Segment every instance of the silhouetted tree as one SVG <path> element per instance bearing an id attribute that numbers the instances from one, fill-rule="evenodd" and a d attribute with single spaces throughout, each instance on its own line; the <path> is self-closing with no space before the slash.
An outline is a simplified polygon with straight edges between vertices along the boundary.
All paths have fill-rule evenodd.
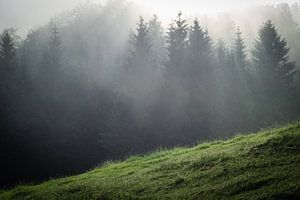
<path id="1" fill-rule="evenodd" d="M 256 89 L 257 90 L 257 94 L 259 109 L 263 114 L 262 114 L 265 118 L 265 122 L 282 119 L 282 120 L 289 119 L 293 113 L 293 107 L 291 103 L 294 84 L 294 76 L 296 72 L 295 67 L 295 62 L 289 61 L 289 49 L 287 46 L 287 41 L 281 38 L 272 22 L 269 19 L 260 29 L 258 38 L 255 43 L 255 47 L 252 52 L 253 58 L 253 62 L 257 70 L 259 80 L 259 84 Z"/>
<path id="2" fill-rule="evenodd" d="M 24 84 L 24 79 L 26 78 L 23 73 L 24 72 L 20 67 L 18 60 L 17 53 L 15 29 L 5 29 L 1 35 L 0 42 L 0 138 L 0 155 L 2 162 L 0 169 L 1 171 L 1 181 L 9 182 L 18 177 L 18 171 L 13 175 L 7 174 L 7 170 L 16 169 L 15 166 L 20 162 L 24 161 L 23 158 L 27 151 L 26 146 L 26 133 L 23 128 L 28 120 L 24 116 L 24 109 L 22 109 L 27 103 L 24 98 L 25 91 Z"/>
<path id="3" fill-rule="evenodd" d="M 4 92 L 9 92 L 16 85 L 18 69 L 16 55 L 16 48 L 13 40 L 13 36 L 11 34 L 9 30 L 4 30 L 1 36 L 0 47 L 0 63 L 1 69 L 0 67 L 1 73 L 1 91 Z"/>
<path id="4" fill-rule="evenodd" d="M 61 83 L 62 79 L 60 78 L 63 72 L 62 67 L 62 51 L 60 35 L 59 34 L 57 25 L 52 21 L 49 23 L 50 35 L 50 36 L 48 44 L 45 48 L 44 55 L 42 63 L 42 66 L 39 73 L 39 80 L 41 83 L 41 92 L 46 92 L 52 97 L 45 97 L 48 98 L 52 98 L 52 100 L 59 97 L 59 87 L 62 87 Z"/>
<path id="5" fill-rule="evenodd" d="M 189 31 L 188 39 L 187 52 L 184 71 L 181 77 L 182 81 L 186 84 L 185 89 L 189 93 L 188 95 L 189 97 L 187 110 L 189 118 L 190 123 L 191 133 L 198 128 L 202 129 L 206 134 L 210 134 L 211 130 L 210 130 L 212 118 L 214 112 L 213 110 L 216 91 L 215 82 L 215 75 L 213 61 L 213 52 L 212 43 L 207 31 L 202 28 L 199 24 L 199 20 L 195 19 Z M 194 132 L 196 139 L 205 136 L 198 133 Z"/>
<path id="6" fill-rule="evenodd" d="M 13 37 L 12 33 L 8 30 L 4 30 L 1 35 L 0 42 L 0 100 L 0 112 L 1 118 L 0 123 L 2 127 L 11 125 L 11 119 L 15 117 L 12 116 L 15 114 L 15 106 L 16 96 L 18 91 L 19 81 L 19 73 L 17 60 L 16 53 L 16 48 Z M 10 123 L 6 120 L 10 119 Z"/>
<path id="7" fill-rule="evenodd" d="M 153 62 L 156 68 L 162 72 L 166 71 L 165 70 L 165 66 L 164 66 L 168 59 L 166 47 L 166 40 L 164 35 L 164 31 L 162 25 L 157 16 L 158 15 L 154 15 L 149 22 L 148 31 L 148 33 L 149 41 L 151 45 L 151 62 Z"/>
<path id="8" fill-rule="evenodd" d="M 246 47 L 244 43 L 244 39 L 242 38 L 242 34 L 240 30 L 240 27 L 238 27 L 236 34 L 236 36 L 234 46 L 234 53 L 236 66 L 242 71 L 245 71 L 247 66 L 247 62 L 246 57 L 247 59 L 246 51 Z"/>
<path id="9" fill-rule="evenodd" d="M 167 34 L 167 39 L 168 47 L 167 47 L 169 59 L 166 66 L 167 68 L 167 75 L 173 76 L 177 76 L 181 74 L 182 74 L 185 69 L 184 63 L 186 54 L 187 43 L 188 29 L 187 21 L 182 19 L 182 13 L 178 13 L 177 20 L 174 21 L 170 26 L 169 30 Z"/>

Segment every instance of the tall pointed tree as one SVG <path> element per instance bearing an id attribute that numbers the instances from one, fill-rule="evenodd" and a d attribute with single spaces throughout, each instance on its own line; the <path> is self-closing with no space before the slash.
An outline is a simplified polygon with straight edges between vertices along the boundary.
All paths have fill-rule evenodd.
<path id="1" fill-rule="evenodd" d="M 14 34 L 15 30 L 11 29 L 8 29 L 3 31 L 1 35 L 0 42 L 0 91 L 2 95 L 2 100 L 11 98 L 15 98 L 18 92 L 19 86 L 20 88 L 21 80 L 19 79 L 23 78 L 21 72 L 22 72 L 19 68 L 17 57 L 17 51 L 16 53 L 17 48 L 15 42 L 15 38 Z"/>
<path id="2" fill-rule="evenodd" d="M 164 70 L 164 64 L 166 63 L 167 59 L 166 40 L 164 34 L 164 30 L 161 23 L 158 18 L 157 15 L 154 15 L 151 19 L 148 24 L 149 24 L 148 29 L 148 33 L 149 41 L 151 45 L 151 62 L 153 62 L 156 68 L 158 68 L 160 70 Z"/>
<path id="3" fill-rule="evenodd" d="M 63 72 L 62 53 L 63 53 L 61 44 L 62 45 L 58 28 L 56 24 L 52 21 L 50 21 L 49 26 L 49 40 L 47 46 L 45 47 L 42 64 L 39 74 L 39 80 L 41 84 L 39 85 L 41 93 L 44 93 L 43 97 L 46 98 L 51 98 L 52 100 L 59 99 L 62 91 L 63 78 L 62 77 Z M 45 96 L 50 95 L 49 97 Z"/>
<path id="4" fill-rule="evenodd" d="M 150 57 L 151 45 L 149 41 L 148 32 L 148 27 L 143 18 L 141 16 L 140 19 L 137 25 L 136 32 L 132 33 L 131 38 L 129 42 L 131 47 L 130 50 L 130 54 L 128 60 L 127 67 L 127 71 L 128 69 L 130 73 L 138 73 L 138 71 L 143 70 L 143 68 L 147 67 L 150 60 Z"/>
<path id="5" fill-rule="evenodd" d="M 50 31 L 50 38 L 48 46 L 45 53 L 45 64 L 48 66 L 46 70 L 48 71 L 47 73 L 49 76 L 49 73 L 54 76 L 58 74 L 61 69 L 62 65 L 62 56 L 61 41 L 58 28 L 56 24 L 55 23 L 51 21 L 49 25 Z"/>
<path id="6" fill-rule="evenodd" d="M 167 36 L 168 47 L 167 48 L 169 57 L 169 61 L 167 63 L 167 75 L 175 76 L 179 76 L 185 69 L 183 68 L 185 67 L 183 62 L 185 61 L 186 51 L 187 46 L 188 26 L 186 20 L 182 19 L 182 12 L 178 13 L 177 20 L 174 21 L 170 26 Z"/>
<path id="7" fill-rule="evenodd" d="M 126 83 L 121 86 L 125 92 L 125 95 L 130 97 L 137 101 L 135 105 L 143 107 L 145 106 L 141 104 L 146 103 L 146 98 L 150 98 L 152 97 L 151 93 L 155 90 L 158 85 L 158 79 L 157 75 L 158 67 L 157 67 L 153 57 L 153 51 L 151 41 L 150 41 L 148 25 L 141 16 L 136 29 L 136 30 L 132 35 L 130 41 L 130 53 L 127 59 L 127 63 L 125 64 L 125 68 L 126 72 L 121 75 L 125 77 L 123 77 Z"/>
<path id="8" fill-rule="evenodd" d="M 262 88 L 263 87 L 266 89 L 268 93 L 278 92 L 278 90 L 283 90 L 292 88 L 293 79 L 296 72 L 295 67 L 295 62 L 289 61 L 289 47 L 287 47 L 287 41 L 281 38 L 271 20 L 269 20 L 263 25 L 259 31 L 259 37 L 256 41 L 254 50 L 252 52 L 253 57 L 253 61 L 263 82 Z"/>
<path id="9" fill-rule="evenodd" d="M 187 111 L 192 129 L 189 131 L 194 134 L 192 137 L 197 140 L 205 136 L 193 131 L 200 128 L 207 134 L 211 133 L 211 128 L 210 124 L 212 121 L 212 117 L 214 105 L 214 94 L 216 93 L 214 73 L 212 43 L 207 30 L 206 30 L 200 26 L 198 19 L 195 19 L 192 25 L 189 30 L 187 50 L 184 75 L 182 78 L 184 81 L 186 89 L 188 92 L 188 100 Z"/>
<path id="10" fill-rule="evenodd" d="M 7 70 L 11 71 L 15 65 L 16 63 L 16 48 L 12 36 L 8 30 L 4 30 L 1 36 L 0 47 L 0 59 L 1 69 L 4 70 L 4 69 Z"/>
<path id="11" fill-rule="evenodd" d="M 20 74 L 19 74 L 17 58 L 16 47 L 13 34 L 15 34 L 10 29 L 4 30 L 0 37 L 0 137 L 1 135 L 0 149 L 1 155 L 11 152 L 7 152 L 7 148 L 11 148 L 14 143 L 13 139 L 13 135 L 17 125 L 16 122 L 19 113 L 17 109 L 17 103 L 20 99 L 18 94 L 20 85 L 19 82 Z M 5 155 L 4 158 L 8 155 Z"/>
<path id="12" fill-rule="evenodd" d="M 1 36 L 0 43 L 0 62 L 1 84 L 2 90 L 9 90 L 16 86 L 18 71 L 17 59 L 16 54 L 16 48 L 13 36 L 10 30 L 4 30 Z"/>
<path id="13" fill-rule="evenodd" d="M 211 40 L 209 36 L 207 31 L 202 28 L 199 24 L 199 23 L 198 19 L 195 19 L 193 25 L 190 29 L 188 41 L 188 60 L 190 68 L 189 67 L 189 72 L 191 76 L 193 75 L 197 76 L 196 79 L 200 80 L 200 81 L 207 77 L 211 75 L 212 69 L 212 47 Z"/>
<path id="14" fill-rule="evenodd" d="M 260 108 L 256 109 L 264 112 L 264 116 L 269 116 L 263 120 L 265 121 L 280 120 L 288 120 L 293 114 L 293 98 L 292 96 L 294 88 L 294 75 L 296 74 L 295 63 L 289 60 L 289 48 L 285 39 L 281 38 L 271 20 L 268 20 L 260 29 L 258 39 L 256 40 L 254 49 L 252 52 L 253 58 L 253 62 L 257 70 L 258 76 L 259 77 L 258 82 L 259 83 L 256 87 L 256 92 L 257 104 Z"/>
<path id="15" fill-rule="evenodd" d="M 234 44 L 234 54 L 236 66 L 242 71 L 245 71 L 247 66 L 247 64 L 246 57 L 247 59 L 246 51 L 246 47 L 244 43 L 244 38 L 242 36 L 242 32 L 240 31 L 240 27 L 237 28 L 236 36 Z"/>

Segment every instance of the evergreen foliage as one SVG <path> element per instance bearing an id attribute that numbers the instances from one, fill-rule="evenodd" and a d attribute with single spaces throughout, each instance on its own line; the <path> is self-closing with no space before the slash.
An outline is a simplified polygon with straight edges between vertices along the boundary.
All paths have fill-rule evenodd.
<path id="1" fill-rule="evenodd" d="M 3 31 L 0 40 L 0 143 L 1 148 L 0 155 L 4 161 L 2 182 L 15 184 L 19 179 L 31 181 L 78 172 L 88 169 L 106 160 L 119 160 L 129 155 L 144 153 L 159 148 L 166 148 L 181 145 L 189 145 L 212 138 L 225 138 L 237 133 L 253 131 L 277 123 L 281 123 L 299 118 L 300 77 L 289 47 L 293 47 L 293 55 L 297 51 L 296 44 L 289 45 L 296 41 L 297 29 L 292 29 L 289 34 L 277 30 L 278 23 L 267 21 L 260 29 L 251 54 L 246 32 L 238 28 L 235 34 L 224 33 L 225 43 L 221 38 L 217 43 L 212 32 L 202 25 L 202 20 L 195 19 L 190 25 L 181 12 L 169 26 L 165 33 L 160 19 L 155 15 L 147 22 L 141 16 L 133 32 L 128 36 L 130 29 L 137 22 L 132 20 L 130 5 L 115 1 L 104 6 L 95 6 L 87 5 L 80 7 L 60 18 L 55 18 L 46 26 L 30 31 L 24 41 L 19 41 L 12 29 Z M 289 26 L 293 26 L 294 22 L 291 18 L 289 7 L 282 6 L 277 10 L 288 22 Z M 20 164 L 24 166 L 22 171 L 15 172 Z M 230 43 L 229 37 L 235 39 Z"/>

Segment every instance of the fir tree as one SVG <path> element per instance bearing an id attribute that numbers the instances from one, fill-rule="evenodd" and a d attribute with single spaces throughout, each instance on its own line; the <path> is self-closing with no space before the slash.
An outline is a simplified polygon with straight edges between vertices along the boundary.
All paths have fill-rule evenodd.
<path id="1" fill-rule="evenodd" d="M 15 66 L 16 62 L 16 48 L 14 43 L 13 38 L 8 30 L 4 30 L 1 36 L 0 47 L 0 61 L 2 70 L 11 71 L 12 71 Z"/>
<path id="2" fill-rule="evenodd" d="M 15 94 L 19 85 L 19 78 L 21 78 L 20 69 L 19 71 L 17 59 L 16 47 L 12 30 L 4 30 L 1 36 L 0 41 L 0 68 L 1 78 L 0 82 L 1 94 L 6 93 L 6 97 L 11 96 Z"/>
<path id="3" fill-rule="evenodd" d="M 261 77 L 262 85 L 267 91 L 266 92 L 270 93 L 279 92 L 279 90 L 283 90 L 290 89 L 292 86 L 294 76 L 296 72 L 294 62 L 289 61 L 289 47 L 287 47 L 287 41 L 281 38 L 272 22 L 268 20 L 259 31 L 259 37 L 255 44 L 255 47 L 252 53 L 253 55 L 253 61 L 258 71 L 259 76 Z"/>
<path id="4" fill-rule="evenodd" d="M 293 117 L 294 111 L 293 95 L 294 89 L 294 75 L 296 74 L 295 63 L 289 60 L 289 47 L 287 47 L 287 41 L 280 36 L 272 22 L 269 20 L 263 25 L 259 31 L 259 36 L 255 43 L 255 47 L 252 53 L 253 55 L 253 62 L 257 70 L 258 75 L 258 79 L 256 87 L 256 110 L 260 110 L 257 115 L 267 117 L 259 120 L 267 123 L 276 120 L 287 120 Z"/>
<path id="5" fill-rule="evenodd" d="M 156 68 L 162 71 L 163 69 L 164 71 L 164 67 L 163 67 L 167 60 L 167 53 L 165 43 L 164 31 L 160 21 L 159 20 L 157 16 L 158 15 L 154 15 L 150 21 L 149 20 L 148 33 L 149 41 L 151 45 L 151 62 L 153 62 Z"/>
<path id="6" fill-rule="evenodd" d="M 127 70 L 131 73 L 139 73 L 139 71 L 148 66 L 149 66 L 151 47 L 148 35 L 148 27 L 143 18 L 141 16 L 140 19 L 137 25 L 136 33 L 132 33 L 130 41 L 131 48 L 129 58 L 128 57 Z"/>
<path id="7" fill-rule="evenodd" d="M 182 20 L 182 13 L 178 13 L 177 20 L 173 21 L 175 22 L 170 25 L 169 31 L 167 34 L 167 41 L 168 45 L 167 50 L 168 50 L 169 60 L 167 64 L 167 74 L 173 76 L 179 76 L 184 70 L 184 62 L 186 54 L 187 43 L 188 27 L 186 20 Z"/>
<path id="8" fill-rule="evenodd" d="M 2 138 L 4 141 L 10 137 L 6 138 L 8 134 L 11 138 L 16 126 L 15 123 L 17 119 L 16 119 L 19 113 L 17 107 L 17 102 L 21 101 L 19 93 L 20 93 L 20 83 L 19 78 L 21 78 L 20 73 L 18 69 L 17 55 L 16 51 L 16 47 L 14 39 L 14 33 L 12 29 L 8 29 L 3 31 L 0 38 L 0 130 Z M 0 146 L 6 147 L 11 143 L 1 142 Z"/>
<path id="9" fill-rule="evenodd" d="M 211 127 L 208 125 L 212 122 L 213 114 L 213 110 L 216 98 L 214 96 L 216 93 L 214 74 L 214 70 L 212 52 L 212 43 L 207 31 L 202 28 L 199 24 L 199 20 L 195 19 L 192 27 L 190 28 L 188 38 L 187 54 L 186 58 L 185 65 L 186 66 L 184 75 L 182 78 L 185 84 L 185 90 L 188 91 L 188 100 L 187 111 L 192 128 L 195 129 L 201 124 L 201 127 L 208 135 L 211 131 Z M 194 132 L 192 137 L 196 139 L 203 137 L 203 135 L 199 135 L 198 133 Z"/>
<path id="10" fill-rule="evenodd" d="M 202 28 L 199 24 L 199 22 L 196 18 L 193 25 L 190 30 L 188 41 L 188 60 L 190 68 L 190 69 L 186 71 L 189 71 L 190 75 L 195 75 L 197 79 L 202 80 L 205 78 L 209 78 L 211 74 L 212 70 L 212 49 L 211 40 L 209 36 L 207 31 Z"/>
<path id="11" fill-rule="evenodd" d="M 247 64 L 246 57 L 247 59 L 246 51 L 246 47 L 244 43 L 244 39 L 240 30 L 240 27 L 238 27 L 236 34 L 236 36 L 234 46 L 234 56 L 236 65 L 241 71 L 245 71 L 247 66 Z"/>
<path id="12" fill-rule="evenodd" d="M 141 16 L 137 26 L 136 32 L 132 34 L 130 42 L 131 47 L 130 50 L 130 54 L 127 59 L 127 63 L 125 64 L 125 68 L 126 72 L 122 74 L 124 81 L 125 79 L 126 84 L 122 85 L 123 90 L 126 91 L 126 95 L 130 95 L 130 97 L 138 101 L 137 105 L 141 104 L 147 97 L 148 99 L 151 97 L 151 93 L 155 90 L 159 83 L 158 70 L 157 62 L 153 61 L 159 59 L 154 57 L 153 51 L 152 47 L 154 46 L 150 43 L 149 31 L 147 23 L 146 24 L 144 20 Z"/>
<path id="13" fill-rule="evenodd" d="M 43 98 L 49 98 L 53 100 L 55 99 L 59 99 L 62 91 L 63 85 L 63 72 L 62 53 L 61 41 L 57 25 L 51 20 L 49 24 L 49 29 L 50 33 L 49 40 L 44 52 L 42 64 L 39 74 L 39 80 L 42 85 L 39 85 L 41 93 L 44 93 Z"/>

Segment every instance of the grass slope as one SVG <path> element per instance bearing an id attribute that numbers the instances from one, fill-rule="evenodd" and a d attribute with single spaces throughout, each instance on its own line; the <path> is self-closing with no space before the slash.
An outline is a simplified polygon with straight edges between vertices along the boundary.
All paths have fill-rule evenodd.
<path id="1" fill-rule="evenodd" d="M 0 199 L 43 199 L 47 200 L 58 199 L 62 200 L 67 199 L 96 199 L 100 200 L 105 199 L 180 199 L 184 200 L 193 199 L 300 199 L 300 122 L 282 128 L 270 130 L 255 134 L 244 136 L 239 136 L 227 141 L 217 141 L 210 143 L 205 143 L 192 148 L 183 148 L 161 151 L 140 157 L 133 157 L 123 162 L 117 163 L 111 163 L 81 175 L 49 181 L 39 185 L 29 186 L 20 186 L 10 190 L 0 192 Z"/>

